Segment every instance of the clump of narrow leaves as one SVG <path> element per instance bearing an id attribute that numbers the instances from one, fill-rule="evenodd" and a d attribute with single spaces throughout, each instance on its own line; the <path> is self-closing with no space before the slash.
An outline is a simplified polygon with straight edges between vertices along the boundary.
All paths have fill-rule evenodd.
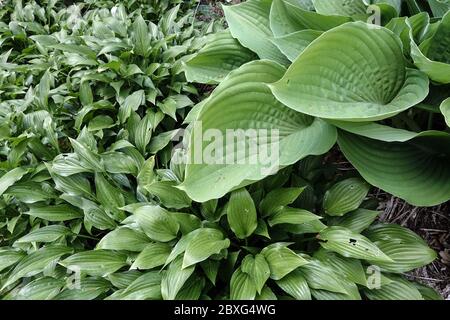
<path id="1" fill-rule="evenodd" d="M 66 7 L 61 1 L 15 1 L 0 7 L 0 186 L 0 297 L 4 299 L 197 299 L 441 299 L 432 289 L 408 280 L 403 274 L 434 261 L 436 253 L 418 236 L 405 227 L 378 222 L 377 200 L 368 195 L 372 184 L 417 205 L 431 205 L 449 200 L 448 134 L 442 114 L 448 119 L 447 51 L 439 51 L 447 42 L 448 3 L 436 0 L 426 5 L 420 1 L 389 1 L 251 0 L 235 6 L 223 6 L 228 30 L 219 21 L 205 22 L 195 20 L 197 1 L 83 1 Z M 258 165 L 231 165 L 183 164 L 197 146 L 191 133 L 199 124 L 203 120 L 203 129 L 246 129 L 244 126 L 280 130 L 279 171 L 274 174 Z M 356 169 L 343 176 L 324 156 L 336 143 Z M 193 82 L 218 85 L 206 100 Z M 381 28 L 365 23 L 371 16 L 368 7 L 380 14 Z M 183 150 L 174 146 L 183 124 L 187 124 Z"/>

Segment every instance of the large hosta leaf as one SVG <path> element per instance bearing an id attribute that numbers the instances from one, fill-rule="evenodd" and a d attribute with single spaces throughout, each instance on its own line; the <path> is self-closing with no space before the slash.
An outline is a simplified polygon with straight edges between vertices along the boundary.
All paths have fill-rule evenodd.
<path id="1" fill-rule="evenodd" d="M 316 12 L 327 15 L 340 15 L 347 16 L 364 15 L 366 12 L 366 6 L 362 0 L 313 0 L 313 2 Z"/>
<path id="2" fill-rule="evenodd" d="M 412 31 L 410 31 L 410 36 L 411 56 L 414 60 L 414 64 L 421 70 L 427 74 L 431 80 L 439 83 L 446 84 L 450 84 L 450 14 L 450 10 L 442 19 L 437 28 L 433 36 L 423 42 L 418 46 L 414 40 Z M 407 23 L 412 30 L 412 22 L 407 20 Z"/>
<path id="3" fill-rule="evenodd" d="M 186 167 L 185 180 L 180 186 L 193 200 L 201 202 L 220 197 L 240 185 L 259 180 L 273 173 L 280 167 L 294 163 L 308 155 L 321 154 L 329 150 L 335 141 L 335 129 L 321 120 L 312 118 L 285 107 L 274 98 L 265 82 L 273 82 L 281 78 L 284 68 L 273 62 L 263 60 L 251 62 L 230 73 L 228 77 L 219 85 L 204 105 L 193 127 L 189 145 L 190 160 Z M 236 144 L 233 138 L 226 138 L 227 130 L 245 136 Z M 214 139 L 214 143 L 205 140 L 205 133 L 216 133 L 213 137 L 209 136 L 208 139 Z M 255 131 L 263 136 L 257 139 L 251 138 Z M 208 164 L 204 156 L 209 156 L 213 161 Z M 230 155 L 235 158 L 228 161 Z"/>
<path id="4" fill-rule="evenodd" d="M 245 47 L 253 51 L 262 59 L 268 59 L 282 63 L 288 62 L 286 58 L 270 40 L 273 35 L 269 25 L 269 13 L 272 0 L 249 0 L 237 5 L 229 6 L 223 6 L 225 17 L 230 29 L 232 36 L 237 39 Z"/>
<path id="5" fill-rule="evenodd" d="M 309 11 L 294 0 L 273 0 L 270 12 L 270 27 L 273 33 L 277 37 L 281 36 L 302 30 L 313 29 L 311 30 L 325 31 L 352 20 L 348 17 L 334 15 L 332 16 L 322 15 L 316 12 Z"/>
<path id="6" fill-rule="evenodd" d="M 313 30 L 302 30 L 279 37 L 275 37 L 272 41 L 280 50 L 290 61 L 294 61 L 299 55 L 309 44 L 320 36 L 324 32 Z"/>
<path id="7" fill-rule="evenodd" d="M 370 138 L 360 136 L 343 131 L 339 133 L 338 143 L 345 156 L 366 180 L 373 185 L 401 198 L 414 205 L 421 206 L 433 206 L 444 202 L 450 199 L 450 135 L 443 132 L 429 131 L 418 134 L 369 123 L 358 130 L 354 128 L 352 130 Z M 406 141 L 401 143 L 395 141 Z"/>
<path id="8" fill-rule="evenodd" d="M 394 115 L 411 107 L 423 100 L 428 95 L 428 80 L 424 74 L 416 70 L 406 69 L 402 51 L 401 43 L 398 37 L 386 28 L 373 26 L 360 22 L 353 22 L 342 25 L 324 33 L 308 46 L 293 63 L 280 81 L 270 85 L 273 93 L 279 101 L 292 108 L 303 113 L 324 118 L 352 121 L 363 121 L 383 119 Z"/>
<path id="9" fill-rule="evenodd" d="M 245 63 L 255 59 L 255 54 L 240 44 L 236 39 L 231 36 L 230 32 L 228 30 L 215 33 L 207 43 L 201 50 L 185 63 L 184 68 L 187 80 L 190 82 L 209 83 L 218 83 L 223 80 L 228 73 Z"/>

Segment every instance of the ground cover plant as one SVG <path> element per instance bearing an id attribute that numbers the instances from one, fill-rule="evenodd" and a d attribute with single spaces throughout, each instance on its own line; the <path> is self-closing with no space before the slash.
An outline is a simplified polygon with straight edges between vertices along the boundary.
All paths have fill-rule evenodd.
<path id="1" fill-rule="evenodd" d="M 193 1 L 70 1 L 7 1 L 0 9 L 0 295 L 2 299 L 197 299 L 442 300 L 436 290 L 408 278 L 407 273 L 433 262 L 438 256 L 420 236 L 400 225 L 380 222 L 380 201 L 372 191 L 379 189 L 416 206 L 427 207 L 450 201 L 450 2 L 441 0 L 420 1 L 380 0 L 255 0 L 223 5 L 224 17 L 205 18 L 204 3 Z M 343 171 L 335 165 L 334 158 L 348 159 L 353 168 Z M 242 141 L 223 139 L 231 129 L 243 133 Z M 237 157 L 228 162 L 228 156 L 237 152 Z"/>

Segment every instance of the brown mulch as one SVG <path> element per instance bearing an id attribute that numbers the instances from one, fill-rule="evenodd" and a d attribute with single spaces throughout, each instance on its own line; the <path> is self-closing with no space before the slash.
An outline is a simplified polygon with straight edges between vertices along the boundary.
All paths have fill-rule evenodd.
<path id="1" fill-rule="evenodd" d="M 438 254 L 438 258 L 432 263 L 424 267 L 415 270 L 409 273 L 408 277 L 432 287 L 439 292 L 446 299 L 450 300 L 450 202 L 434 207 L 424 208 L 411 206 L 401 199 L 392 196 L 379 190 L 375 196 L 379 199 L 384 199 L 379 207 L 384 211 L 380 218 L 381 221 L 400 224 L 412 230 L 422 237 Z"/>

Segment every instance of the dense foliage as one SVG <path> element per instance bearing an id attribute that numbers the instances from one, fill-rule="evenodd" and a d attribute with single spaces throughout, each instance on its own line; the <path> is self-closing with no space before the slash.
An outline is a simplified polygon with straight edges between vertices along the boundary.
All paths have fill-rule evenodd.
<path id="1" fill-rule="evenodd" d="M 59 1 L 15 1 L 6 3 L 0 9 L 0 295 L 4 299 L 303 299 L 441 299 L 433 289 L 407 279 L 403 274 L 432 262 L 437 255 L 420 237 L 402 226 L 378 222 L 378 200 L 369 194 L 373 185 L 418 206 L 430 206 L 450 200 L 450 89 L 450 2 L 441 0 L 419 1 L 381 0 L 250 0 L 237 5 L 223 6 L 226 22 L 198 20 L 199 1 L 164 0 L 142 1 L 83 1 L 69 6 Z M 281 136 L 260 144 L 279 144 L 276 174 L 257 164 L 198 164 L 186 160 L 209 145 L 195 142 L 195 130 L 277 129 Z M 335 144 L 357 170 L 340 171 L 329 158 L 340 156 Z M 206 98 L 210 85 L 217 86 Z M 176 143 L 183 134 L 183 147 Z"/>

